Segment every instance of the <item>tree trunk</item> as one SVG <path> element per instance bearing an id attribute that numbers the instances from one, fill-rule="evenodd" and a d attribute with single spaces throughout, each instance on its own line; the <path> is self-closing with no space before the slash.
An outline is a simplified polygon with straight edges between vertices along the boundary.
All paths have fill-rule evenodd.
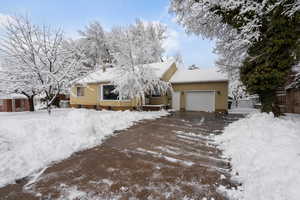
<path id="1" fill-rule="evenodd" d="M 47 105 L 47 111 L 50 116 L 51 114 L 51 105 Z"/>
<path id="2" fill-rule="evenodd" d="M 28 97 L 29 106 L 29 110 L 30 112 L 34 112 L 35 111 L 34 104 L 34 96 L 29 96 L 31 97 Z"/>
<path id="3" fill-rule="evenodd" d="M 47 107 L 47 111 L 50 116 L 51 114 L 51 106 L 53 102 L 54 101 L 49 101 L 49 97 L 48 96 L 46 101 Z M 55 97 L 54 96 L 54 98 L 55 98 Z M 52 100 L 53 100 L 53 99 L 52 98 Z"/>
<path id="4" fill-rule="evenodd" d="M 274 116 L 278 117 L 278 116 L 282 115 L 282 114 L 279 107 L 277 103 L 276 96 L 276 91 L 272 91 L 264 93 L 263 93 L 259 95 L 262 106 L 261 109 L 262 112 L 266 112 L 268 113 L 273 112 Z"/>

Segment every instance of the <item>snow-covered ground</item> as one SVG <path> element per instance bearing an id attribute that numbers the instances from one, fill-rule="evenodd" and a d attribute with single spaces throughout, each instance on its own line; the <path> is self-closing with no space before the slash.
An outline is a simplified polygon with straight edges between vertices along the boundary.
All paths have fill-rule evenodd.
<path id="1" fill-rule="evenodd" d="M 226 157 L 231 158 L 233 169 L 232 173 L 235 179 L 243 184 L 238 190 L 227 190 L 227 194 L 233 199 L 256 200 L 300 200 L 300 115 L 288 115 L 284 117 L 274 118 L 273 114 L 258 113 L 258 112 L 249 115 L 245 118 L 231 124 L 227 127 L 222 135 L 216 137 L 216 141 L 220 143 Z M 220 191 L 226 191 L 225 188 L 220 187 Z"/>
<path id="2" fill-rule="evenodd" d="M 104 137 L 108 136 L 117 130 L 125 129 L 133 125 L 136 121 L 147 119 L 154 119 L 169 114 L 165 111 L 154 112 L 106 111 L 99 111 L 80 109 L 59 109 L 54 111 L 50 117 L 45 111 L 40 111 L 32 113 L 27 112 L 19 113 L 0 113 L 0 187 L 12 183 L 16 180 L 36 173 L 38 174 L 38 170 L 43 169 L 53 162 L 68 158 L 72 153 L 92 147 L 101 143 Z"/>

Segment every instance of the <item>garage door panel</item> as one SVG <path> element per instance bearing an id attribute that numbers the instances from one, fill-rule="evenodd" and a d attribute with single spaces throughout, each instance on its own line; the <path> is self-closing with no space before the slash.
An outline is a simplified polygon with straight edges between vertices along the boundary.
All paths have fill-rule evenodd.
<path id="1" fill-rule="evenodd" d="M 213 91 L 194 91 L 192 92 L 186 92 L 186 110 L 189 111 L 200 111 L 213 112 L 215 109 L 215 95 Z"/>

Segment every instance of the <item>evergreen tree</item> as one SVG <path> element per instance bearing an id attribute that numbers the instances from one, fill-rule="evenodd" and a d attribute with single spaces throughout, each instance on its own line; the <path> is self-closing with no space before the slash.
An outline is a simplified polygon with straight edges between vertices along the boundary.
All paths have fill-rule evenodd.
<path id="1" fill-rule="evenodd" d="M 299 12 L 292 17 L 289 17 L 281 14 L 284 8 L 283 5 L 275 8 L 272 12 L 265 16 L 261 27 L 260 38 L 257 42 L 253 43 L 248 50 L 248 55 L 241 68 L 241 79 L 249 92 L 252 93 L 258 94 L 262 103 L 262 111 L 267 112 L 272 112 L 276 115 L 280 115 L 280 111 L 276 104 L 276 90 L 281 87 L 283 87 L 287 80 L 288 75 L 291 73 L 292 66 L 299 62 L 295 53 L 299 47 L 300 25 L 300 17 Z"/>

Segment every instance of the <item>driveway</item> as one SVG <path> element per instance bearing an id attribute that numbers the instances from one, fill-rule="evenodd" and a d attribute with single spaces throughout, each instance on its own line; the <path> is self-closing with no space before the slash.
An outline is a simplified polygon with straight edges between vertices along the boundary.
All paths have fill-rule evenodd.
<path id="1" fill-rule="evenodd" d="M 197 199 L 217 200 L 226 199 L 218 189 L 219 185 L 223 185 L 227 187 L 233 187 L 237 185 L 230 181 L 230 163 L 222 157 L 221 152 L 214 142 L 213 135 L 221 133 L 225 125 L 242 116 L 236 115 L 229 115 L 194 112 L 181 112 L 157 120 L 141 122 L 127 130 L 119 132 L 105 140 L 103 144 L 95 148 L 77 153 L 71 157 L 48 168 L 39 176 L 19 180 L 17 184 L 7 186 L 0 189 L 0 199 L 19 200 L 42 199 L 70 199 L 74 200 L 101 199 Z M 28 184 L 28 181 L 36 179 L 33 184 Z"/>

